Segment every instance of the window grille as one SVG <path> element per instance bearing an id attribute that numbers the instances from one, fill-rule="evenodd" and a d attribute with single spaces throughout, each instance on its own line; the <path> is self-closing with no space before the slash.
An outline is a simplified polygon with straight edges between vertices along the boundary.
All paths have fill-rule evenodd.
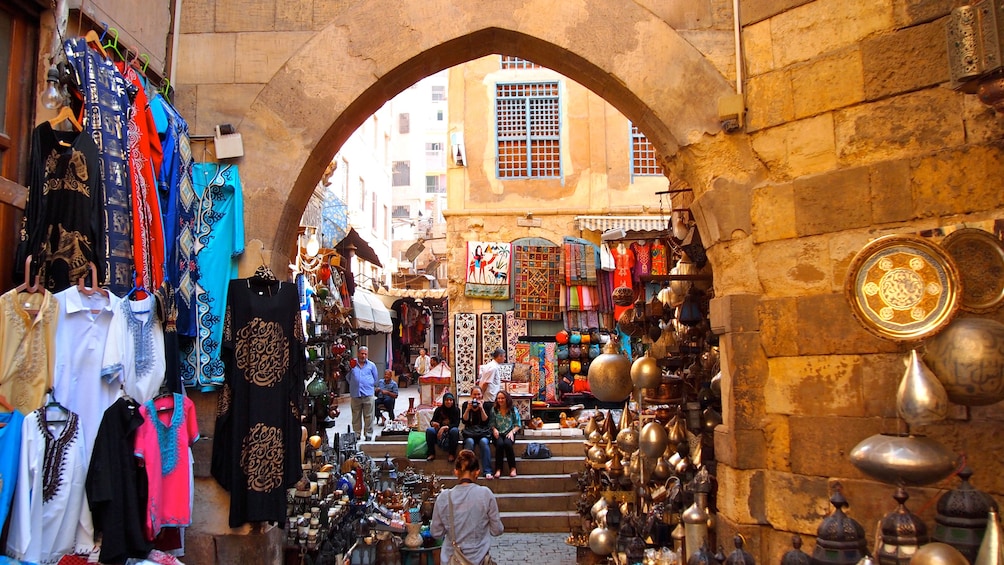
<path id="1" fill-rule="evenodd" d="M 663 175 L 663 169 L 658 163 L 655 151 L 651 143 L 635 124 L 631 124 L 631 159 L 632 175 L 643 176 L 648 176 Z"/>
<path id="2" fill-rule="evenodd" d="M 522 58 L 502 54 L 500 68 L 504 70 L 511 69 L 519 69 L 542 68 L 542 66 Z"/>
<path id="3" fill-rule="evenodd" d="M 496 95 L 497 177 L 502 178 L 551 178 L 560 176 L 560 111 L 559 86 L 557 82 L 538 83 L 496 84 Z"/>

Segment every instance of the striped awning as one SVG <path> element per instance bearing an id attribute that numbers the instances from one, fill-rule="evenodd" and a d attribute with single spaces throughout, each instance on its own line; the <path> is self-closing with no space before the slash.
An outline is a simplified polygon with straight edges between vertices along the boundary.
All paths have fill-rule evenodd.
<path id="1" fill-rule="evenodd" d="M 670 229 L 670 217 L 657 215 L 613 216 L 597 216 L 575 216 L 577 229 L 603 232 L 612 229 L 622 229 L 626 231 L 658 231 Z"/>

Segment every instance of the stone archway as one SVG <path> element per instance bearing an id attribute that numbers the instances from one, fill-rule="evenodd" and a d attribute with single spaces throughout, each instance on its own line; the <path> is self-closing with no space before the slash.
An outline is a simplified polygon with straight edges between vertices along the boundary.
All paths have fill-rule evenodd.
<path id="1" fill-rule="evenodd" d="M 712 63 L 667 23 L 633 1 L 599 0 L 555 3 L 547 0 L 529 2 L 503 1 L 473 6 L 456 0 L 438 0 L 403 4 L 392 0 L 373 0 L 363 3 L 352 3 L 337 13 L 265 84 L 240 124 L 248 157 L 241 165 L 246 197 L 256 203 L 246 214 L 249 237 L 259 237 L 279 252 L 276 259 L 289 255 L 300 215 L 331 157 L 354 130 L 382 104 L 413 83 L 434 72 L 491 53 L 503 52 L 527 58 L 564 74 L 596 92 L 642 128 L 662 155 L 669 156 L 720 131 L 716 100 L 734 90 Z M 744 153 L 745 167 L 758 168 L 751 154 Z"/>

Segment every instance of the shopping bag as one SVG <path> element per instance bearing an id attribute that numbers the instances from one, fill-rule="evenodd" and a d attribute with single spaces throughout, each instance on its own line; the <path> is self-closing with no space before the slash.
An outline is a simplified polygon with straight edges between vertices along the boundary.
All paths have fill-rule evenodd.
<path id="1" fill-rule="evenodd" d="M 428 454 L 428 447 L 426 441 L 426 437 L 424 432 L 416 431 L 410 431 L 408 437 L 406 456 L 410 459 L 420 459 L 425 458 Z"/>

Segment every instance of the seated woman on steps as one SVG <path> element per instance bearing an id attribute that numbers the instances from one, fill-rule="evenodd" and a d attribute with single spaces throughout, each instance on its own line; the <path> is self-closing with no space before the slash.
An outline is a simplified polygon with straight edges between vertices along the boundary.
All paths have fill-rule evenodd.
<path id="1" fill-rule="evenodd" d="M 461 413 L 456 403 L 455 396 L 450 392 L 446 392 L 443 397 L 442 404 L 435 409 L 430 422 L 430 426 L 426 431 L 426 441 L 429 453 L 426 460 L 432 461 L 435 457 L 435 449 L 437 445 L 444 451 L 448 452 L 448 460 L 453 463 L 457 450 L 460 436 L 459 427 L 461 420 Z"/>
<path id="2" fill-rule="evenodd" d="M 464 425 L 461 431 L 464 441 L 464 449 L 475 450 L 475 448 L 480 451 L 481 466 L 484 470 L 486 479 L 494 479 L 491 468 L 491 453 L 489 445 L 491 436 L 491 429 L 488 416 L 491 412 L 491 402 L 482 402 L 483 392 L 479 386 L 475 385 L 471 390 L 471 400 L 463 404 L 461 419 Z"/>
<path id="3" fill-rule="evenodd" d="M 514 407 L 511 395 L 505 390 L 497 392 L 496 401 L 491 413 L 490 420 L 493 440 L 496 448 L 496 455 L 495 478 L 500 477 L 503 466 L 503 454 L 507 461 L 510 469 L 509 477 L 517 477 L 514 448 L 515 435 L 521 428 L 521 418 L 518 410 Z"/>

